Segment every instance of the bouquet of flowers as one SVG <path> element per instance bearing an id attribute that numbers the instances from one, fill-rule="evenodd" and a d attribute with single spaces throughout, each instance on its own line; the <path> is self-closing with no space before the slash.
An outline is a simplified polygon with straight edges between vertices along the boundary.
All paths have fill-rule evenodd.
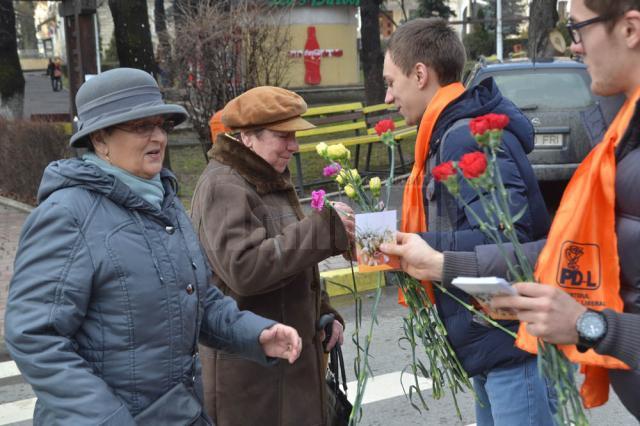
<path id="1" fill-rule="evenodd" d="M 404 273 L 399 272 L 393 274 L 405 296 L 405 300 L 408 307 L 408 314 L 403 320 L 404 336 L 399 340 L 410 345 L 412 361 L 408 367 L 415 378 L 406 393 L 412 406 L 420 411 L 419 405 L 429 409 L 419 387 L 420 377 L 431 378 L 433 398 L 438 399 L 444 395 L 445 387 L 449 388 L 454 399 L 458 416 L 462 418 L 456 399 L 457 392 L 468 390 L 473 392 L 473 387 L 466 372 L 462 367 L 446 336 L 446 330 L 427 294 L 421 283 Z M 353 200 L 363 212 L 382 212 L 389 204 L 391 186 L 393 179 L 395 156 L 395 140 L 392 132 L 395 128 L 393 120 L 382 120 L 374 127 L 382 142 L 391 149 L 390 173 L 386 183 L 386 200 L 381 200 L 381 179 L 377 177 L 369 178 L 367 189 L 362 178 L 356 169 L 351 167 L 349 150 L 341 144 L 329 145 L 322 143 L 316 145 L 317 153 L 329 163 L 323 170 L 324 177 L 333 177 L 346 196 Z M 356 349 L 354 368 L 357 381 L 357 389 L 349 424 L 355 425 L 360 419 L 360 409 L 368 379 L 373 375 L 369 363 L 369 352 L 374 326 L 377 322 L 377 309 L 382 290 L 382 281 L 380 275 L 371 315 L 372 319 L 368 334 L 363 338 L 359 337 L 362 327 L 362 302 L 358 293 L 355 273 L 352 272 L 353 290 L 346 287 L 352 294 L 355 300 L 356 322 L 353 339 Z M 320 212 L 326 203 L 326 192 L 323 190 L 313 191 L 311 206 Z M 422 347 L 428 359 L 428 363 L 423 363 L 418 356 L 418 344 Z M 475 308 L 465 304 L 470 310 Z M 413 400 L 418 397 L 418 404 Z"/>
<path id="2" fill-rule="evenodd" d="M 464 206 L 468 207 L 460 194 L 460 178 L 477 193 L 485 215 L 484 219 L 480 217 L 470 208 L 465 209 L 472 214 L 482 230 L 501 250 L 508 266 L 509 278 L 514 281 L 535 281 L 533 268 L 523 251 L 514 225 L 526 211 L 527 207 L 513 216 L 509 207 L 510 201 L 497 166 L 497 154 L 500 149 L 503 129 L 507 126 L 509 119 L 506 115 L 490 114 L 473 119 L 470 123 L 470 130 L 482 150 L 463 155 L 459 161 L 443 163 L 433 169 L 432 173 L 435 180 L 444 184 L 449 192 Z M 558 395 L 559 407 L 556 415 L 558 424 L 567 424 L 584 425 L 589 424 L 582 409 L 579 394 L 574 381 L 572 366 L 563 353 L 555 345 L 538 341 L 538 365 L 541 373 L 553 383 Z M 502 245 L 505 240 L 513 244 L 515 259 L 514 263 L 506 253 Z M 515 333 L 500 327 L 511 335 L 515 338 Z"/>

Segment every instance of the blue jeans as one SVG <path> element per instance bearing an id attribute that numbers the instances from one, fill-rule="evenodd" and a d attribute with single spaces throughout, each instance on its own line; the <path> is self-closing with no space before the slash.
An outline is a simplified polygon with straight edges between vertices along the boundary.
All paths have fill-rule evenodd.
<path id="1" fill-rule="evenodd" d="M 473 383 L 478 399 L 475 404 L 477 426 L 554 426 L 553 417 L 558 402 L 552 385 L 548 385 L 544 378 L 539 375 L 536 357 L 530 357 L 525 361 L 506 367 L 496 368 L 473 377 Z"/>

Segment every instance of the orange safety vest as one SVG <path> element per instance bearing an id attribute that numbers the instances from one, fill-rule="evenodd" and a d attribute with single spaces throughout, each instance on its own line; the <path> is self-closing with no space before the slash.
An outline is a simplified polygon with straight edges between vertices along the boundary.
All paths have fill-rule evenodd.
<path id="1" fill-rule="evenodd" d="M 438 119 L 445 108 L 464 93 L 464 86 L 458 82 L 440 88 L 435 94 L 422 117 L 416 139 L 414 155 L 414 164 L 410 175 L 405 185 L 403 197 L 401 231 L 410 233 L 427 232 L 427 224 L 422 187 L 424 180 L 424 172 L 432 135 Z M 427 281 L 421 282 L 433 303 L 434 300 L 432 285 Z M 404 296 L 399 289 L 398 294 L 398 303 L 405 304 Z"/>
<path id="2" fill-rule="evenodd" d="M 616 166 L 615 149 L 628 128 L 640 95 L 639 87 L 631 98 L 627 100 L 606 133 L 601 143 L 594 148 L 577 169 L 565 191 L 551 227 L 546 244 L 539 256 L 535 272 L 536 281 L 561 288 L 586 307 L 596 310 L 611 309 L 620 313 L 623 308 L 623 302 L 619 294 L 620 284 L 620 268 L 615 227 L 615 188 Z M 558 345 L 570 360 L 581 364 L 581 370 L 585 375 L 585 380 L 580 391 L 585 407 L 590 408 L 604 404 L 608 399 L 609 381 L 606 369 L 629 369 L 623 362 L 612 357 L 600 355 L 591 350 L 581 354 L 574 345 Z M 526 324 L 521 324 L 516 342 L 517 347 L 532 353 L 537 353 L 537 339 L 526 332 Z"/>

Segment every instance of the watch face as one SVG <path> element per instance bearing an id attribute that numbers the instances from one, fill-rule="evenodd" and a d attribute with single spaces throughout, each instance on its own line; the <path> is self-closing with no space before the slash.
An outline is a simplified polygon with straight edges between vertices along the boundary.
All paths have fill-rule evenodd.
<path id="1" fill-rule="evenodd" d="M 604 335 L 605 331 L 605 323 L 602 317 L 598 314 L 594 312 L 585 312 L 580 319 L 580 323 L 578 329 L 580 334 L 585 338 L 589 340 L 597 340 Z"/>

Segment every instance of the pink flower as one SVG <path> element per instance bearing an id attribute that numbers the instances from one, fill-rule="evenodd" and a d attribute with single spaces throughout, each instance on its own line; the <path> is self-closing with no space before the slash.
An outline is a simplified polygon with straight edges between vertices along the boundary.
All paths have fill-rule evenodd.
<path id="1" fill-rule="evenodd" d="M 383 119 L 385 120 L 380 120 L 375 126 L 375 130 L 378 136 L 380 136 L 388 131 L 393 131 L 395 128 L 395 124 L 392 119 Z"/>
<path id="2" fill-rule="evenodd" d="M 323 168 L 323 176 L 326 177 L 330 177 L 336 175 L 341 169 L 341 167 L 339 163 L 331 163 L 331 164 Z"/>
<path id="3" fill-rule="evenodd" d="M 323 211 L 325 200 L 326 191 L 322 190 L 312 191 L 311 198 L 311 207 L 315 210 L 319 212 Z"/>

